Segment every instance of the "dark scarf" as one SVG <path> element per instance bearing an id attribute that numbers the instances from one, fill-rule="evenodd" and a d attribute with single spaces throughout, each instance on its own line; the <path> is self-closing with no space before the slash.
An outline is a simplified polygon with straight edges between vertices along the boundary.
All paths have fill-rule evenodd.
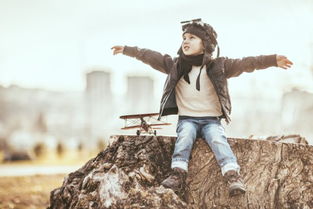
<path id="1" fill-rule="evenodd" d="M 188 56 L 183 53 L 179 53 L 179 57 L 178 68 L 180 68 L 182 70 L 184 79 L 186 82 L 190 84 L 189 74 L 191 70 L 193 65 L 196 66 L 201 66 L 199 74 L 196 81 L 196 88 L 199 92 L 200 90 L 200 76 L 203 66 L 204 68 L 203 59 L 203 54 L 195 56 Z"/>

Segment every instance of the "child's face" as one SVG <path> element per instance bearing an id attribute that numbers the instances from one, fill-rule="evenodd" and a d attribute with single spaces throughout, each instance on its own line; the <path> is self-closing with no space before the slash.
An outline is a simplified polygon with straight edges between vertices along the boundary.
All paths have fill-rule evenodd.
<path id="1" fill-rule="evenodd" d="M 204 48 L 202 40 L 197 36 L 189 33 L 187 33 L 183 34 L 182 50 L 185 55 L 189 55 L 193 56 L 203 54 L 204 52 Z"/>

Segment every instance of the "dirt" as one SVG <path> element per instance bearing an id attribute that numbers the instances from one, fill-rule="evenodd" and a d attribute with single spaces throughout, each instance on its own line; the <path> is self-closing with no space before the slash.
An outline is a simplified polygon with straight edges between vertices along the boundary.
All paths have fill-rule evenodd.
<path id="1" fill-rule="evenodd" d="M 0 177 L 0 209 L 40 209 L 48 207 L 49 204 L 50 192 L 54 189 L 61 186 L 66 175 L 67 174 L 58 174 L 54 175 L 38 175 L 30 176 L 8 177 Z"/>

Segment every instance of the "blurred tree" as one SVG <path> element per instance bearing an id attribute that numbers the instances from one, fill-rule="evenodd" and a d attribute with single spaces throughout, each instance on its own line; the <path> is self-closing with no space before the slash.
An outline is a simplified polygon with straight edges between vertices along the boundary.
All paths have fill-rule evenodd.
<path id="1" fill-rule="evenodd" d="M 79 152 L 83 151 L 84 147 L 83 143 L 81 141 L 78 145 L 77 150 Z"/>
<path id="2" fill-rule="evenodd" d="M 65 152 L 65 148 L 63 144 L 64 143 L 59 142 L 57 145 L 56 149 L 57 153 L 57 154 L 59 157 L 63 157 Z"/>
<path id="3" fill-rule="evenodd" d="M 35 122 L 35 130 L 41 133 L 46 133 L 47 131 L 47 127 L 44 115 L 44 113 L 40 112 L 38 115 L 37 120 Z"/>
<path id="4" fill-rule="evenodd" d="M 43 157 L 46 151 L 46 147 L 44 143 L 40 142 L 38 144 L 37 142 L 33 149 L 34 155 L 35 153 L 36 158 Z"/>

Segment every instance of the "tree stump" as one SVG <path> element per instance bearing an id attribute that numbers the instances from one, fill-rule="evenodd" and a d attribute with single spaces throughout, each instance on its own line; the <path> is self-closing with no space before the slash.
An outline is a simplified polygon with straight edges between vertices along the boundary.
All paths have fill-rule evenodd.
<path id="1" fill-rule="evenodd" d="M 285 143 L 262 140 L 238 139 L 228 139 L 231 146 L 241 166 L 241 173 L 247 186 L 247 192 L 243 195 L 232 197 L 228 196 L 228 187 L 222 176 L 213 154 L 207 144 L 202 139 L 198 139 L 194 145 L 190 161 L 187 182 L 187 190 L 184 196 L 175 193 L 171 190 L 160 186 L 160 182 L 170 174 L 171 157 L 174 147 L 176 137 L 158 136 L 122 136 L 113 136 L 116 140 L 110 146 L 88 162 L 81 168 L 75 172 L 69 174 L 61 187 L 56 189 L 51 192 L 49 209 L 112 208 L 162 208 L 223 209 L 278 209 L 282 208 L 299 209 L 306 209 L 313 208 L 313 147 L 305 144 Z"/>

